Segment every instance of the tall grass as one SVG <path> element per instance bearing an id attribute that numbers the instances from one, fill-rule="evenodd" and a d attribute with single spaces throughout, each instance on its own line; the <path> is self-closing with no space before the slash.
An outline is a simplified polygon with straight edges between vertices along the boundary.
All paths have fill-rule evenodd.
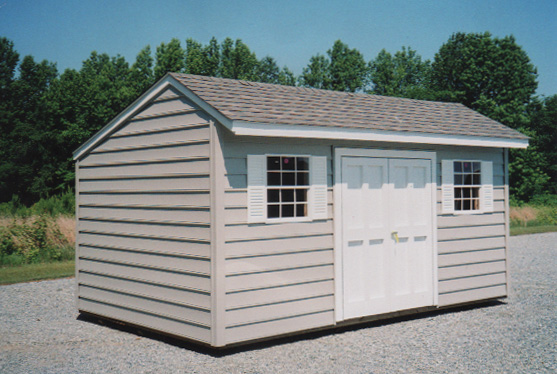
<path id="1" fill-rule="evenodd" d="M 0 220 L 0 265 L 9 266 L 46 262 L 52 262 L 70 260 L 74 258 L 74 249 L 75 239 L 73 218 L 61 216 L 56 218 L 45 215 L 39 216 L 4 218 Z"/>
<path id="2" fill-rule="evenodd" d="M 536 196 L 527 204 L 515 204 L 511 207 L 510 212 L 511 226 L 516 227 L 526 227 L 549 226 L 553 226 L 557 225 L 557 195 L 539 195 L 541 196 Z"/>
<path id="3" fill-rule="evenodd" d="M 0 266 L 15 266 L 19 265 L 70 260 L 74 258 L 75 230 L 74 214 L 75 210 L 75 199 L 72 191 L 68 191 L 60 195 L 42 199 L 30 207 L 24 206 L 15 194 L 10 201 L 0 204 Z"/>

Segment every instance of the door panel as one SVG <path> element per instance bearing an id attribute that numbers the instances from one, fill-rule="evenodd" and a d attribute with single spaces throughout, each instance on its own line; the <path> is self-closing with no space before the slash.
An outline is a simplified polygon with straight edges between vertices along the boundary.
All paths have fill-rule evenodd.
<path id="1" fill-rule="evenodd" d="M 343 186 L 342 194 L 347 204 L 342 204 L 343 228 L 346 239 L 344 248 L 346 254 L 343 263 L 344 284 L 348 286 L 343 289 L 346 304 L 345 313 L 349 316 L 356 316 L 360 315 L 370 308 L 373 301 L 385 298 L 388 293 L 385 273 L 389 259 L 385 250 L 388 227 L 385 222 L 388 206 L 386 199 L 386 189 L 388 173 L 388 160 L 384 159 L 358 158 L 342 158 L 342 169 L 346 176 L 346 182 Z M 371 269 L 369 264 L 374 264 Z"/>
<path id="2" fill-rule="evenodd" d="M 342 160 L 342 242 L 344 309 L 345 319 L 429 305 L 433 305 L 433 284 L 432 199 L 431 160 L 389 158 L 357 157 L 344 156 Z"/>

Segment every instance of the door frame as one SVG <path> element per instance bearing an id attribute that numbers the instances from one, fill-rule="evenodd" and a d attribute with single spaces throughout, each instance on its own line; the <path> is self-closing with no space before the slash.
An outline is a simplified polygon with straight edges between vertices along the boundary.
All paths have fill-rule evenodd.
<path id="1" fill-rule="evenodd" d="M 433 267 L 433 304 L 438 306 L 438 265 L 437 256 L 438 252 L 437 247 L 437 175 L 436 152 L 432 151 L 424 151 L 360 148 L 334 148 L 334 184 L 333 188 L 334 200 L 334 262 L 335 296 L 335 321 L 339 322 L 344 320 L 343 266 L 342 251 L 343 245 L 342 230 L 343 226 L 342 217 L 342 198 L 341 194 L 342 188 L 342 157 L 351 157 L 390 158 L 413 159 L 423 159 L 431 161 L 431 191 L 433 204 L 431 208 L 432 218 L 432 233 L 433 257 L 432 261 Z"/>

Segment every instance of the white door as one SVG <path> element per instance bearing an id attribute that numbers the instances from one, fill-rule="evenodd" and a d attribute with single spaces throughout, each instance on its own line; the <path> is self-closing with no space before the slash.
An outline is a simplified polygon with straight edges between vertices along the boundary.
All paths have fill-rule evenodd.
<path id="1" fill-rule="evenodd" d="M 342 270 L 344 319 L 384 313 L 434 304 L 433 289 L 432 194 L 431 161 L 420 159 L 357 157 L 343 156 L 341 162 L 342 187 L 341 192 L 342 226 Z"/>

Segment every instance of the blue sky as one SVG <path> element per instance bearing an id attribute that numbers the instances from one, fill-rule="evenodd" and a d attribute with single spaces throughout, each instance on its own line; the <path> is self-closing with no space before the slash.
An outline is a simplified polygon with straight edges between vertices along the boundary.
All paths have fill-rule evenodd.
<path id="1" fill-rule="evenodd" d="M 111 55 L 122 54 L 131 64 L 142 47 L 149 43 L 154 51 L 158 45 L 176 36 L 185 45 L 185 39 L 191 37 L 205 44 L 214 36 L 221 42 L 225 37 L 241 38 L 260 58 L 269 55 L 299 74 L 312 55 L 326 52 L 337 38 L 362 52 L 367 60 L 372 60 L 382 48 L 394 53 L 403 46 L 410 46 L 427 59 L 432 59 L 439 48 L 455 32 L 489 32 L 498 37 L 513 34 L 538 69 L 539 77 L 538 95 L 557 95 L 557 0 L 404 0 L 366 1 L 288 0 L 260 1 L 208 0 L 186 1 L 101 0 L 97 1 L 45 0 L 0 0 L 0 35 L 11 39 L 21 56 L 31 54 L 38 60 L 46 59 L 57 63 L 60 72 L 67 68 L 78 68 L 93 50 Z"/>

